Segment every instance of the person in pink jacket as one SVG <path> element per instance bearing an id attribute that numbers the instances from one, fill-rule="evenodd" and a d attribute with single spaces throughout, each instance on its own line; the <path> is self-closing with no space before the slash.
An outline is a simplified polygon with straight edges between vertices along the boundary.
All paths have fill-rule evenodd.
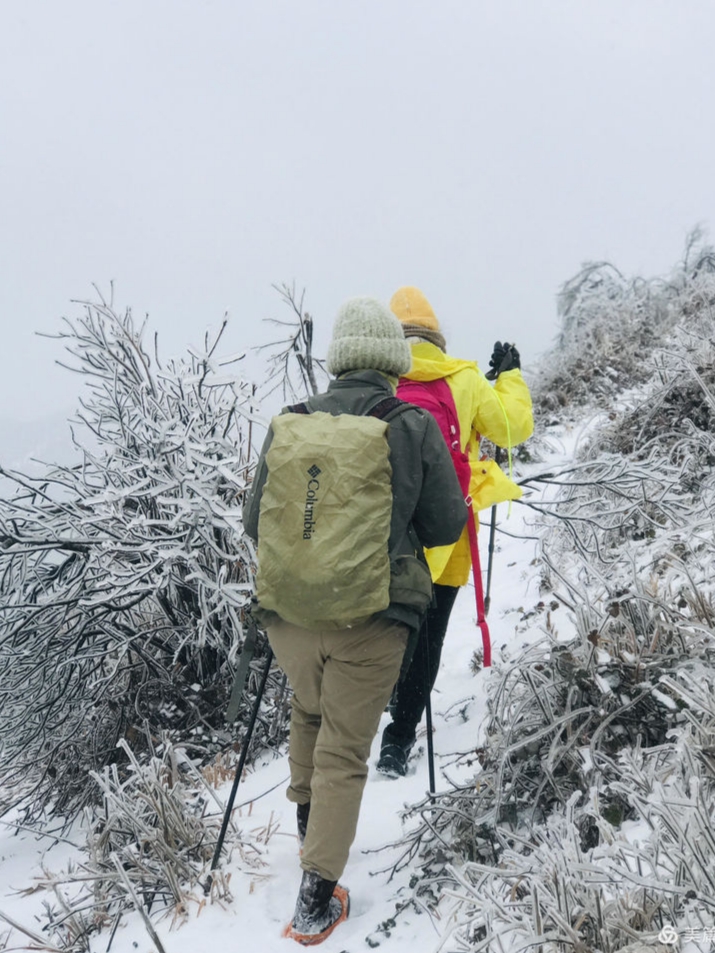
<path id="1" fill-rule="evenodd" d="M 413 383 L 422 383 L 427 390 L 431 381 L 442 380 L 448 383 L 459 423 L 460 449 L 468 455 L 472 473 L 469 491 L 472 501 L 473 518 L 478 529 L 477 512 L 497 503 L 518 498 L 522 492 L 494 462 L 480 460 L 480 441 L 483 436 L 499 447 L 511 448 L 527 439 L 533 432 L 532 402 L 528 388 L 521 374 L 519 353 L 515 346 L 496 342 L 490 363 L 496 380 L 492 385 L 474 362 L 451 357 L 446 352 L 446 342 L 434 311 L 424 294 L 418 288 L 406 286 L 399 289 L 392 297 L 389 307 L 401 322 L 412 353 L 412 368 L 400 381 L 397 394 L 412 403 L 420 404 L 420 388 Z M 408 669 L 396 688 L 391 705 L 392 721 L 383 732 L 378 770 L 390 777 L 404 776 L 417 729 L 439 669 L 441 652 L 452 609 L 459 589 L 467 583 L 472 563 L 468 531 L 466 527 L 457 543 L 425 551 L 434 584 L 434 600 L 424 619 L 418 645 Z"/>

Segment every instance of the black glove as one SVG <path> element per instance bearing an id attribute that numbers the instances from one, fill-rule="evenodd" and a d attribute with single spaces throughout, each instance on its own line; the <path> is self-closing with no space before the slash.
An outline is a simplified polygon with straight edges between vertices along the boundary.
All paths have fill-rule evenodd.
<path id="1" fill-rule="evenodd" d="M 491 368 L 486 374 L 487 379 L 492 380 L 496 379 L 500 373 L 509 370 L 520 368 L 520 356 L 516 346 L 508 343 L 497 341 L 494 346 L 493 352 L 489 362 Z"/>

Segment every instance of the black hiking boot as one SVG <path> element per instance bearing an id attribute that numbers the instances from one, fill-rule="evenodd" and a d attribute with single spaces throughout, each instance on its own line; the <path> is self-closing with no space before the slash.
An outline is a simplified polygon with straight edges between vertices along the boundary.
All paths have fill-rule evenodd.
<path id="1" fill-rule="evenodd" d="M 303 945 L 315 945 L 322 942 L 330 935 L 337 926 L 347 918 L 349 911 L 349 892 L 335 881 L 327 881 L 314 871 L 304 871 L 296 906 L 292 921 L 284 931 L 284 936 L 295 940 Z"/>
<path id="2" fill-rule="evenodd" d="M 380 755 L 377 765 L 377 770 L 388 778 L 394 779 L 406 776 L 409 756 L 415 741 L 414 737 L 407 741 L 398 739 L 391 734 L 389 724 L 382 735 Z"/>
<path id="3" fill-rule="evenodd" d="M 296 809 L 297 823 L 297 828 L 300 848 L 302 849 L 306 834 L 310 810 L 310 802 L 306 802 L 305 804 L 298 804 Z"/>

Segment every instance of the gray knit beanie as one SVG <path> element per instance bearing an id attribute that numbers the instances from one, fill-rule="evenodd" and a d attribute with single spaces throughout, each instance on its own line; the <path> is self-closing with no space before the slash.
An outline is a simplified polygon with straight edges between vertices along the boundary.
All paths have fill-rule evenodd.
<path id="1" fill-rule="evenodd" d="M 378 300 L 370 297 L 356 297 L 348 300 L 339 309 L 333 327 L 333 333 L 327 356 L 327 370 L 336 377 L 346 371 L 362 369 L 375 369 L 397 378 L 407 373 L 411 366 L 411 351 L 403 333 L 402 326 L 396 316 Z"/>

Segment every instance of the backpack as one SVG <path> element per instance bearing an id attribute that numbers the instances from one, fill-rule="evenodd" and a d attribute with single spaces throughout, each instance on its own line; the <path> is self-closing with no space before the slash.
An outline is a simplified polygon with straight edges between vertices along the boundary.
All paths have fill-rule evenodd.
<path id="1" fill-rule="evenodd" d="M 470 490 L 472 478 L 472 465 L 467 452 L 461 449 L 460 426 L 452 392 L 445 379 L 436 379 L 424 382 L 400 378 L 397 390 L 400 399 L 421 407 L 431 413 L 438 424 L 452 456 L 452 460 L 469 510 L 467 523 L 476 601 L 477 623 L 482 635 L 484 668 L 491 666 L 491 642 L 486 616 L 477 535 Z"/>
<path id="2" fill-rule="evenodd" d="M 267 476 L 261 499 L 258 527 L 258 568 L 255 592 L 260 606 L 301 627 L 340 628 L 361 623 L 390 605 L 391 566 L 388 548 L 392 509 L 392 474 L 387 436 L 390 417 L 407 406 L 390 396 L 379 402 L 364 416 L 309 411 L 305 404 L 295 405 L 272 420 L 273 439 L 266 454 Z"/>
<path id="3" fill-rule="evenodd" d="M 401 378 L 397 390 L 400 399 L 421 407 L 429 412 L 435 419 L 449 448 L 462 491 L 468 498 L 472 471 L 468 454 L 461 449 L 460 428 L 455 405 L 451 390 L 445 379 L 436 379 L 424 382 Z"/>

